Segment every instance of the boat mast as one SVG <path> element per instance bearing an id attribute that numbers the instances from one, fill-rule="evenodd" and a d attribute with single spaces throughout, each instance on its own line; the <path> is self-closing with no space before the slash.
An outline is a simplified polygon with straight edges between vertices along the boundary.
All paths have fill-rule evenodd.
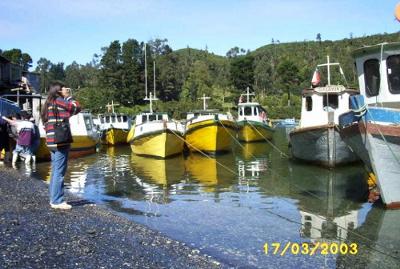
<path id="1" fill-rule="evenodd" d="M 328 87 L 330 84 L 330 59 L 328 54 L 327 57 L 327 65 L 328 79 Z"/>
<path id="2" fill-rule="evenodd" d="M 156 71 L 155 62 L 153 59 L 153 83 L 154 87 L 153 85 L 154 94 L 154 98 L 156 98 Z"/>
<path id="3" fill-rule="evenodd" d="M 147 80 L 147 44 L 145 43 L 144 51 L 145 59 L 145 99 L 143 100 L 147 100 L 148 98 Z"/>

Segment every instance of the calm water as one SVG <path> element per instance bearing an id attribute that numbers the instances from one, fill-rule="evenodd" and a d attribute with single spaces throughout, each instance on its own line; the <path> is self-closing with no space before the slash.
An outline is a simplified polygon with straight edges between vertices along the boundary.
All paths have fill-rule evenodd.
<path id="1" fill-rule="evenodd" d="M 319 268 L 353 267 L 368 268 L 400 268 L 400 211 L 386 211 L 367 203 L 367 187 L 364 173 L 361 164 L 330 170 L 288 161 L 266 142 L 235 147 L 232 153 L 210 159 L 198 154 L 164 160 L 159 160 L 132 155 L 129 146 L 104 149 L 97 154 L 84 158 L 70 161 L 67 182 L 70 191 L 84 198 L 103 205 L 126 217 L 188 244 L 233 266 L 273 268 L 283 267 L 300 268 L 312 267 Z M 265 243 L 279 242 L 283 244 L 289 242 L 335 242 L 358 243 L 358 255 L 283 255 L 265 254 L 263 248 Z M 287 131 L 280 129 L 275 133 L 274 144 L 287 153 Z M 48 179 L 49 163 L 37 164 L 35 175 Z"/>

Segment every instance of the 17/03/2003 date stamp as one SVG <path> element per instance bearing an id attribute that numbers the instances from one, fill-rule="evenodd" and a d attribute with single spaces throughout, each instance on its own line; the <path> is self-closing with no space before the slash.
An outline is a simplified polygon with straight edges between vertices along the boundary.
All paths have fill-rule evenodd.
<path id="1" fill-rule="evenodd" d="M 287 254 L 298 255 L 310 255 L 308 256 L 319 255 L 356 255 L 358 252 L 358 245 L 355 243 L 346 244 L 348 243 L 339 243 L 331 242 L 333 243 L 319 242 L 313 243 L 305 242 L 301 243 L 289 242 L 282 244 L 278 242 L 274 242 L 270 243 L 264 243 L 264 253 L 267 255 L 278 255 L 283 256 Z"/>

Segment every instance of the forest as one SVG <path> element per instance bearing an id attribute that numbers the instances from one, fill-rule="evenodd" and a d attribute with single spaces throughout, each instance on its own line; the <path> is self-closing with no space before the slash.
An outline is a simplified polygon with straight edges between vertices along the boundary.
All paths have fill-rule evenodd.
<path id="1" fill-rule="evenodd" d="M 44 95 L 50 82 L 54 80 L 62 81 L 73 89 L 74 94 L 84 107 L 95 113 L 103 113 L 107 111 L 107 104 L 113 101 L 117 104 L 114 110 L 132 115 L 148 109 L 147 102 L 143 100 L 145 96 L 145 47 L 147 56 L 148 92 L 153 91 L 156 87 L 156 95 L 159 100 L 154 103 L 155 110 L 168 112 L 176 118 L 181 118 L 185 112 L 201 108 L 202 103 L 198 98 L 205 94 L 211 97 L 208 108 L 214 108 L 234 113 L 239 96 L 248 87 L 255 92 L 257 100 L 266 108 L 271 118 L 300 117 L 300 94 L 302 89 L 309 87 L 312 75 L 317 65 L 325 62 L 328 54 L 332 62 L 340 62 L 347 80 L 342 79 L 338 70 L 333 70 L 331 82 L 357 88 L 357 80 L 351 53 L 354 49 L 367 45 L 372 45 L 384 42 L 400 42 L 400 33 L 385 34 L 387 33 L 354 38 L 351 33 L 348 38 L 336 41 L 322 40 L 321 34 L 317 34 L 315 41 L 304 41 L 285 43 L 272 39 L 269 44 L 252 51 L 237 47 L 233 47 L 223 56 L 216 55 L 205 49 L 188 48 L 173 50 L 166 39 L 156 39 L 145 42 L 133 38 L 123 41 L 116 40 L 101 49 L 99 54 L 94 54 L 91 62 L 82 64 L 75 61 L 68 65 L 62 62 L 53 63 L 44 57 L 37 60 L 34 70 L 30 70 L 34 62 L 28 52 L 23 52 L 19 49 L 0 50 L 0 54 L 13 62 L 21 65 L 26 70 L 34 71 L 40 74 L 41 82 L 41 90 Z M 321 69 L 322 81 L 326 81 L 326 71 Z"/>

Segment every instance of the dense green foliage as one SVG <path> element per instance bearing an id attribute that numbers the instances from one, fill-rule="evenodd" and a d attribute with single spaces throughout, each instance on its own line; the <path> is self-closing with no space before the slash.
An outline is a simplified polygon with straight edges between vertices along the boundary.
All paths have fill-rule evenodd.
<path id="1" fill-rule="evenodd" d="M 169 112 L 179 118 L 183 112 L 200 108 L 202 103 L 198 98 L 204 94 L 212 97 L 208 108 L 217 108 L 234 112 L 239 95 L 248 87 L 255 92 L 259 102 L 267 108 L 272 118 L 299 117 L 301 100 L 300 95 L 301 89 L 309 87 L 311 78 L 317 64 L 326 62 L 326 55 L 330 56 L 331 61 L 340 62 L 348 81 L 342 79 L 338 71 L 333 70 L 332 83 L 339 83 L 357 87 L 356 76 L 351 55 L 351 51 L 358 47 L 385 42 L 400 41 L 400 34 L 382 34 L 357 38 L 350 38 L 337 41 L 322 40 L 318 33 L 316 41 L 308 41 L 285 43 L 273 42 L 252 52 L 235 46 L 228 51 L 226 57 L 215 55 L 205 50 L 187 48 L 174 51 L 170 48 L 166 39 L 158 39 L 147 42 L 148 92 L 153 92 L 156 86 L 156 95 L 161 101 L 156 102 L 155 109 Z M 117 110 L 132 114 L 136 113 L 147 108 L 147 102 L 143 100 L 145 96 L 145 77 L 144 50 L 145 44 L 134 39 L 129 39 L 124 42 L 113 41 L 101 50 L 101 55 L 94 55 L 92 62 L 82 65 L 75 62 L 67 66 L 62 63 L 52 63 L 43 57 L 38 60 L 36 70 L 41 74 L 42 91 L 47 88 L 49 81 L 56 79 L 61 80 L 74 89 L 77 97 L 85 107 L 95 112 L 104 112 L 107 104 L 113 101 L 118 104 Z M 2 51 L 3 55 L 21 64 L 28 66 L 31 62 L 20 50 Z M 321 69 L 322 81 L 326 82 L 325 70 Z M 155 62 L 155 85 L 153 84 L 154 68 Z"/>

